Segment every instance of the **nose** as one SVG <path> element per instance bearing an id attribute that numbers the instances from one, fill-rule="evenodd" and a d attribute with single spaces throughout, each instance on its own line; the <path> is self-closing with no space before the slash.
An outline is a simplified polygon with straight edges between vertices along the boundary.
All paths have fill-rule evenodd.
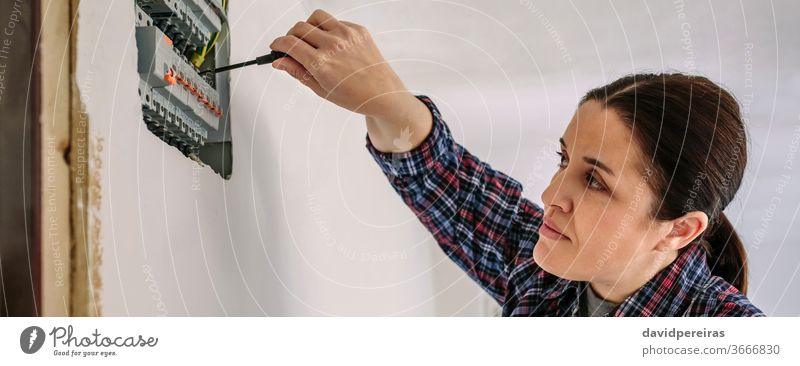
<path id="1" fill-rule="evenodd" d="M 550 183 L 543 192 L 541 197 L 545 207 L 552 206 L 559 209 L 564 213 L 570 213 L 573 208 L 573 201 L 569 193 L 570 189 L 564 179 L 566 176 L 565 170 L 559 170 L 554 175 Z"/>

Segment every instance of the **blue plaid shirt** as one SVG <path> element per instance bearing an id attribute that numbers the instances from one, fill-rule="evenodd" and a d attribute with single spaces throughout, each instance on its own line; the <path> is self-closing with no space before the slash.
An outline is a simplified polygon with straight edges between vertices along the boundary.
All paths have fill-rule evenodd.
<path id="1" fill-rule="evenodd" d="M 543 208 L 522 196 L 522 184 L 510 177 L 493 169 L 455 142 L 436 105 L 425 95 L 417 95 L 433 114 L 433 129 L 420 146 L 406 153 L 384 153 L 375 149 L 367 136 L 365 145 L 395 190 L 433 236 L 446 255 L 450 258 L 501 305 L 503 316 L 576 316 L 581 294 L 587 289 L 587 282 L 566 280 L 544 271 L 533 261 L 533 250 L 543 218 Z M 712 275 L 706 261 L 706 254 L 700 245 L 692 244 L 684 249 L 675 260 L 612 311 L 612 316 L 765 316 L 743 294 L 720 277 Z"/>

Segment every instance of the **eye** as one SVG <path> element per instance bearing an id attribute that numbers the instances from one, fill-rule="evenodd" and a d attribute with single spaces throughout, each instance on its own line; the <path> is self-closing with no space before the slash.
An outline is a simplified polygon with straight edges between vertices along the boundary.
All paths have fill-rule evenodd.
<path id="1" fill-rule="evenodd" d="M 600 181 L 595 178 L 593 170 L 592 170 L 586 173 L 586 179 L 588 184 L 590 188 L 599 191 L 605 191 L 604 187 Z"/>
<path id="2" fill-rule="evenodd" d="M 585 176 L 588 186 L 592 189 L 598 191 L 607 191 L 603 185 L 599 180 L 594 177 L 594 169 L 587 171 Z M 565 153 L 560 151 L 556 151 L 556 154 L 560 157 L 560 161 L 558 165 L 558 169 L 563 169 L 567 167 L 568 160 Z"/>
<path id="3" fill-rule="evenodd" d="M 558 165 L 559 168 L 565 168 L 566 166 L 566 160 L 567 160 L 564 153 L 559 151 L 556 151 L 556 154 L 560 157 L 560 161 Z"/>

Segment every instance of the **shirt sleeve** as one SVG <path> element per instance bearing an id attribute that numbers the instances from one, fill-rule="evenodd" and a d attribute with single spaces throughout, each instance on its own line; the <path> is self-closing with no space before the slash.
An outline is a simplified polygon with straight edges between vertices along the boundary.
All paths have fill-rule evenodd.
<path id="1" fill-rule="evenodd" d="M 367 134 L 366 147 L 388 179 L 394 189 L 433 236 L 446 255 L 451 259 L 498 302 L 502 305 L 508 294 L 508 276 L 516 263 L 520 263 L 532 256 L 532 246 L 538 236 L 538 230 L 541 225 L 542 209 L 522 196 L 522 184 L 481 161 L 462 146 L 455 142 L 437 107 L 426 95 L 415 96 L 426 105 L 432 114 L 433 126 L 431 131 L 421 144 L 410 151 L 402 153 L 383 153 L 374 148 Z"/>

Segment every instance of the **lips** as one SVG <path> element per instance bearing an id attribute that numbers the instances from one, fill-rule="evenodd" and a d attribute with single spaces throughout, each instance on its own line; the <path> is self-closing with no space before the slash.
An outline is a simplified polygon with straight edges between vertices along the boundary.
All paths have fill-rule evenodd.
<path id="1" fill-rule="evenodd" d="M 563 238 L 569 239 L 569 237 L 563 234 L 562 230 L 551 220 L 549 219 L 544 219 L 543 221 L 543 225 L 545 226 L 551 231 L 555 233 L 560 236 L 565 237 Z"/>

